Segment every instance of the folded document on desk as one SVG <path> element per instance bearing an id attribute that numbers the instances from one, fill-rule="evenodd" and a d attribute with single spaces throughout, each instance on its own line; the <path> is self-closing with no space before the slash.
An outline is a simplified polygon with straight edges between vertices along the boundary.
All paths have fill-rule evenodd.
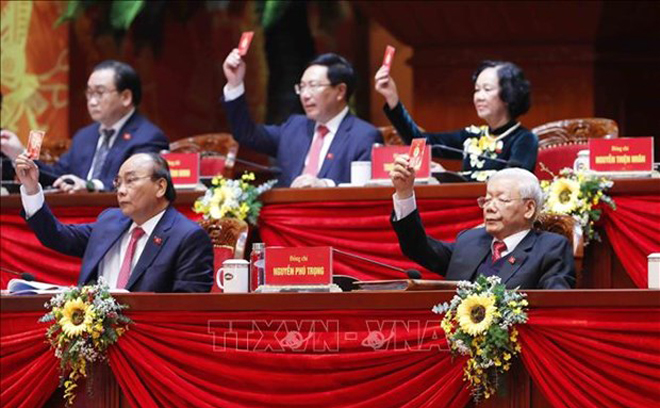
<path id="1" fill-rule="evenodd" d="M 49 283 L 33 281 L 28 281 L 21 279 L 12 279 L 8 282 L 7 289 L 10 295 L 26 295 L 49 294 L 54 294 L 59 293 L 67 289 L 67 286 L 62 286 Z"/>
<path id="2" fill-rule="evenodd" d="M 388 280 L 358 281 L 353 284 L 361 291 L 376 291 L 380 290 L 409 291 L 442 290 L 453 290 L 457 287 L 458 281 L 418 279 L 401 279 L 399 280 Z"/>

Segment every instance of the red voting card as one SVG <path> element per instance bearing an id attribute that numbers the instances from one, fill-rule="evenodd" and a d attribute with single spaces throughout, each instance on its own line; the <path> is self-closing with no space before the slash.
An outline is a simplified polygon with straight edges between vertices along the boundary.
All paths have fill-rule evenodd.
<path id="1" fill-rule="evenodd" d="M 37 160 L 40 155 L 40 151 L 45 133 L 44 131 L 31 130 L 29 135 L 28 148 L 28 157 L 33 160 Z"/>
<path id="2" fill-rule="evenodd" d="M 395 48 L 389 45 L 386 48 L 384 55 L 382 66 L 386 67 L 388 71 L 390 70 L 393 59 L 395 52 Z"/>
<path id="3" fill-rule="evenodd" d="M 251 43 L 254 33 L 255 32 L 249 31 L 247 32 L 243 32 L 240 41 L 239 40 L 238 51 L 240 56 L 245 56 L 247 53 Z"/>
<path id="4" fill-rule="evenodd" d="M 410 165 L 416 172 L 420 170 L 421 167 L 426 144 L 426 138 L 418 138 L 412 140 L 408 154 L 410 159 L 409 160 Z"/>

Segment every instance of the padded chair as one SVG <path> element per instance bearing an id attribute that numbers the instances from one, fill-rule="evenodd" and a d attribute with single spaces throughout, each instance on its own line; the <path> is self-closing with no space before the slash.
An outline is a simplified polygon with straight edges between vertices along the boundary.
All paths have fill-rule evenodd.
<path id="1" fill-rule="evenodd" d="M 42 146 L 40 152 L 40 161 L 41 161 L 47 164 L 52 164 L 56 162 L 69 148 L 71 143 L 71 139 L 54 139 L 44 138 Z"/>
<path id="2" fill-rule="evenodd" d="M 576 287 L 581 287 L 583 277 L 582 270 L 584 254 L 584 242 L 581 228 L 578 227 L 577 222 L 573 217 L 567 215 L 563 215 L 547 213 L 540 213 L 535 223 L 534 227 L 539 230 L 551 232 L 565 236 L 573 248 L 573 252 L 575 261 L 576 277 Z"/>
<path id="3" fill-rule="evenodd" d="M 385 126 L 377 128 L 383 137 L 384 143 L 386 145 L 405 145 L 404 141 L 393 126 Z"/>
<path id="4" fill-rule="evenodd" d="M 579 151 L 588 149 L 588 138 L 617 138 L 619 133 L 617 123 L 611 119 L 597 118 L 582 118 L 554 121 L 531 129 L 539 137 L 539 147 L 537 163 L 535 173 L 539 179 L 551 179 L 552 175 L 543 169 L 541 163 L 551 172 L 556 175 L 562 168 L 567 167 L 572 168 Z"/>
<path id="5" fill-rule="evenodd" d="M 175 141 L 170 144 L 170 151 L 173 153 L 200 153 L 200 173 L 202 177 L 209 177 L 221 174 L 230 179 L 233 175 L 233 169 L 238 151 L 239 145 L 229 133 L 212 133 L 193 136 Z"/>

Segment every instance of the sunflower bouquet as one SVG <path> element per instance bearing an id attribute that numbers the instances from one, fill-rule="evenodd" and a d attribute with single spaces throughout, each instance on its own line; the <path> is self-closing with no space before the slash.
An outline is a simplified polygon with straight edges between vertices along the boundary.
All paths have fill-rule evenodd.
<path id="1" fill-rule="evenodd" d="M 199 214 L 203 214 L 204 219 L 218 219 L 226 217 L 244 220 L 255 226 L 263 203 L 258 200 L 259 195 L 270 189 L 276 184 L 277 180 L 271 180 L 258 186 L 255 186 L 249 183 L 255 180 L 255 173 L 247 172 L 241 176 L 240 180 L 235 180 L 227 179 L 221 176 L 217 176 L 212 179 L 212 186 L 206 192 L 204 196 L 200 197 L 195 201 L 193 211 Z"/>
<path id="2" fill-rule="evenodd" d="M 572 216 L 580 225 L 583 232 L 585 246 L 593 239 L 600 240 L 599 236 L 593 227 L 594 223 L 600 219 L 601 214 L 600 203 L 608 204 L 612 209 L 616 209 L 616 205 L 610 196 L 603 192 L 612 186 L 613 182 L 605 178 L 593 176 L 583 173 L 577 173 L 568 168 L 563 168 L 557 177 L 553 173 L 553 181 L 544 180 L 540 183 L 546 197 L 543 209 L 544 212 Z"/>
<path id="3" fill-rule="evenodd" d="M 38 321 L 52 324 L 45 334 L 51 346 L 55 349 L 55 355 L 60 361 L 60 385 L 65 387 L 64 397 L 68 405 L 72 404 L 75 398 L 78 380 L 91 374 L 91 364 L 106 359 L 106 351 L 109 346 L 117 342 L 118 338 L 127 330 L 132 321 L 122 314 L 122 310 L 129 306 L 119 304 L 109 293 L 107 284 L 101 278 L 98 284 L 80 287 L 72 287 L 50 299 L 44 306 L 51 310 Z"/>
<path id="4" fill-rule="evenodd" d="M 445 333 L 449 347 L 454 354 L 470 356 L 464 368 L 464 380 L 469 381 L 472 396 L 476 402 L 490 398 L 496 391 L 499 377 L 510 369 L 513 357 L 519 353 L 521 349 L 517 336 L 519 332 L 512 326 L 527 322 L 526 308 L 528 304 L 524 294 L 514 290 L 507 290 L 498 276 L 485 277 L 480 275 L 474 283 L 463 281 L 459 283 L 457 293 L 449 303 L 439 304 L 433 307 L 432 312 L 445 315 L 440 325 Z"/>

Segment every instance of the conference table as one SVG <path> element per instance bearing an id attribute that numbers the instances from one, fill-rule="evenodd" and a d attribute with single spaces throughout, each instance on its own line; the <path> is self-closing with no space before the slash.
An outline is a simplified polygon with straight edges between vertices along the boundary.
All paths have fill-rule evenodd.
<path id="1" fill-rule="evenodd" d="M 435 274 L 421 268 L 403 256 L 389 221 L 393 191 L 391 187 L 276 189 L 266 192 L 262 197 L 264 204 L 257 228 L 252 228 L 251 241 L 261 240 L 269 246 L 330 246 L 403 269 L 419 268 L 424 278 L 438 278 Z M 646 287 L 646 254 L 660 250 L 660 178 L 616 180 L 609 193 L 618 205 L 616 212 L 605 208 L 599 228 L 602 238 L 601 242 L 594 241 L 585 248 L 583 266 L 578 288 L 623 288 Z M 74 283 L 81 260 L 59 254 L 41 245 L 20 215 L 20 196 L 13 195 L 0 197 L 0 266 L 11 270 L 32 273 L 42 280 L 63 284 Z M 485 193 L 485 185 L 481 183 L 464 183 L 416 187 L 415 191 L 421 215 L 428 233 L 438 239 L 452 241 L 461 230 L 477 226 L 483 221 L 475 199 Z M 101 211 L 117 204 L 113 193 L 83 193 L 74 195 L 50 194 L 46 199 L 56 216 L 65 223 L 93 222 Z M 334 273 L 354 276 L 361 279 L 392 279 L 401 277 L 400 272 L 337 254 L 333 259 Z M 201 217 L 192 211 L 193 202 L 203 193 L 194 191 L 179 191 L 175 206 L 189 218 L 197 220 Z M 3 288 L 12 276 L 2 272 L 0 282 Z"/>
<path id="2" fill-rule="evenodd" d="M 135 323 L 108 352 L 109 364 L 94 368 L 93 396 L 86 395 L 84 383 L 79 388 L 76 405 L 100 408 L 135 407 L 231 406 L 244 407 L 340 407 L 345 406 L 414 407 L 471 406 L 469 393 L 462 378 L 463 357 L 452 358 L 439 325 L 441 316 L 431 313 L 433 305 L 451 300 L 453 291 L 252 294 L 115 294 L 119 302 L 131 306 L 126 313 Z M 479 405 L 483 407 L 519 407 L 584 406 L 580 401 L 590 401 L 599 406 L 650 406 L 660 398 L 660 291 L 623 289 L 618 290 L 528 291 L 529 322 L 518 327 L 522 353 L 510 372 L 502 380 L 499 395 Z M 44 313 L 45 296 L 1 296 L 0 301 L 0 342 L 2 349 L 0 356 L 3 406 L 63 407 L 62 392 L 58 390 L 58 363 L 44 338 L 46 324 L 36 322 Z"/>

